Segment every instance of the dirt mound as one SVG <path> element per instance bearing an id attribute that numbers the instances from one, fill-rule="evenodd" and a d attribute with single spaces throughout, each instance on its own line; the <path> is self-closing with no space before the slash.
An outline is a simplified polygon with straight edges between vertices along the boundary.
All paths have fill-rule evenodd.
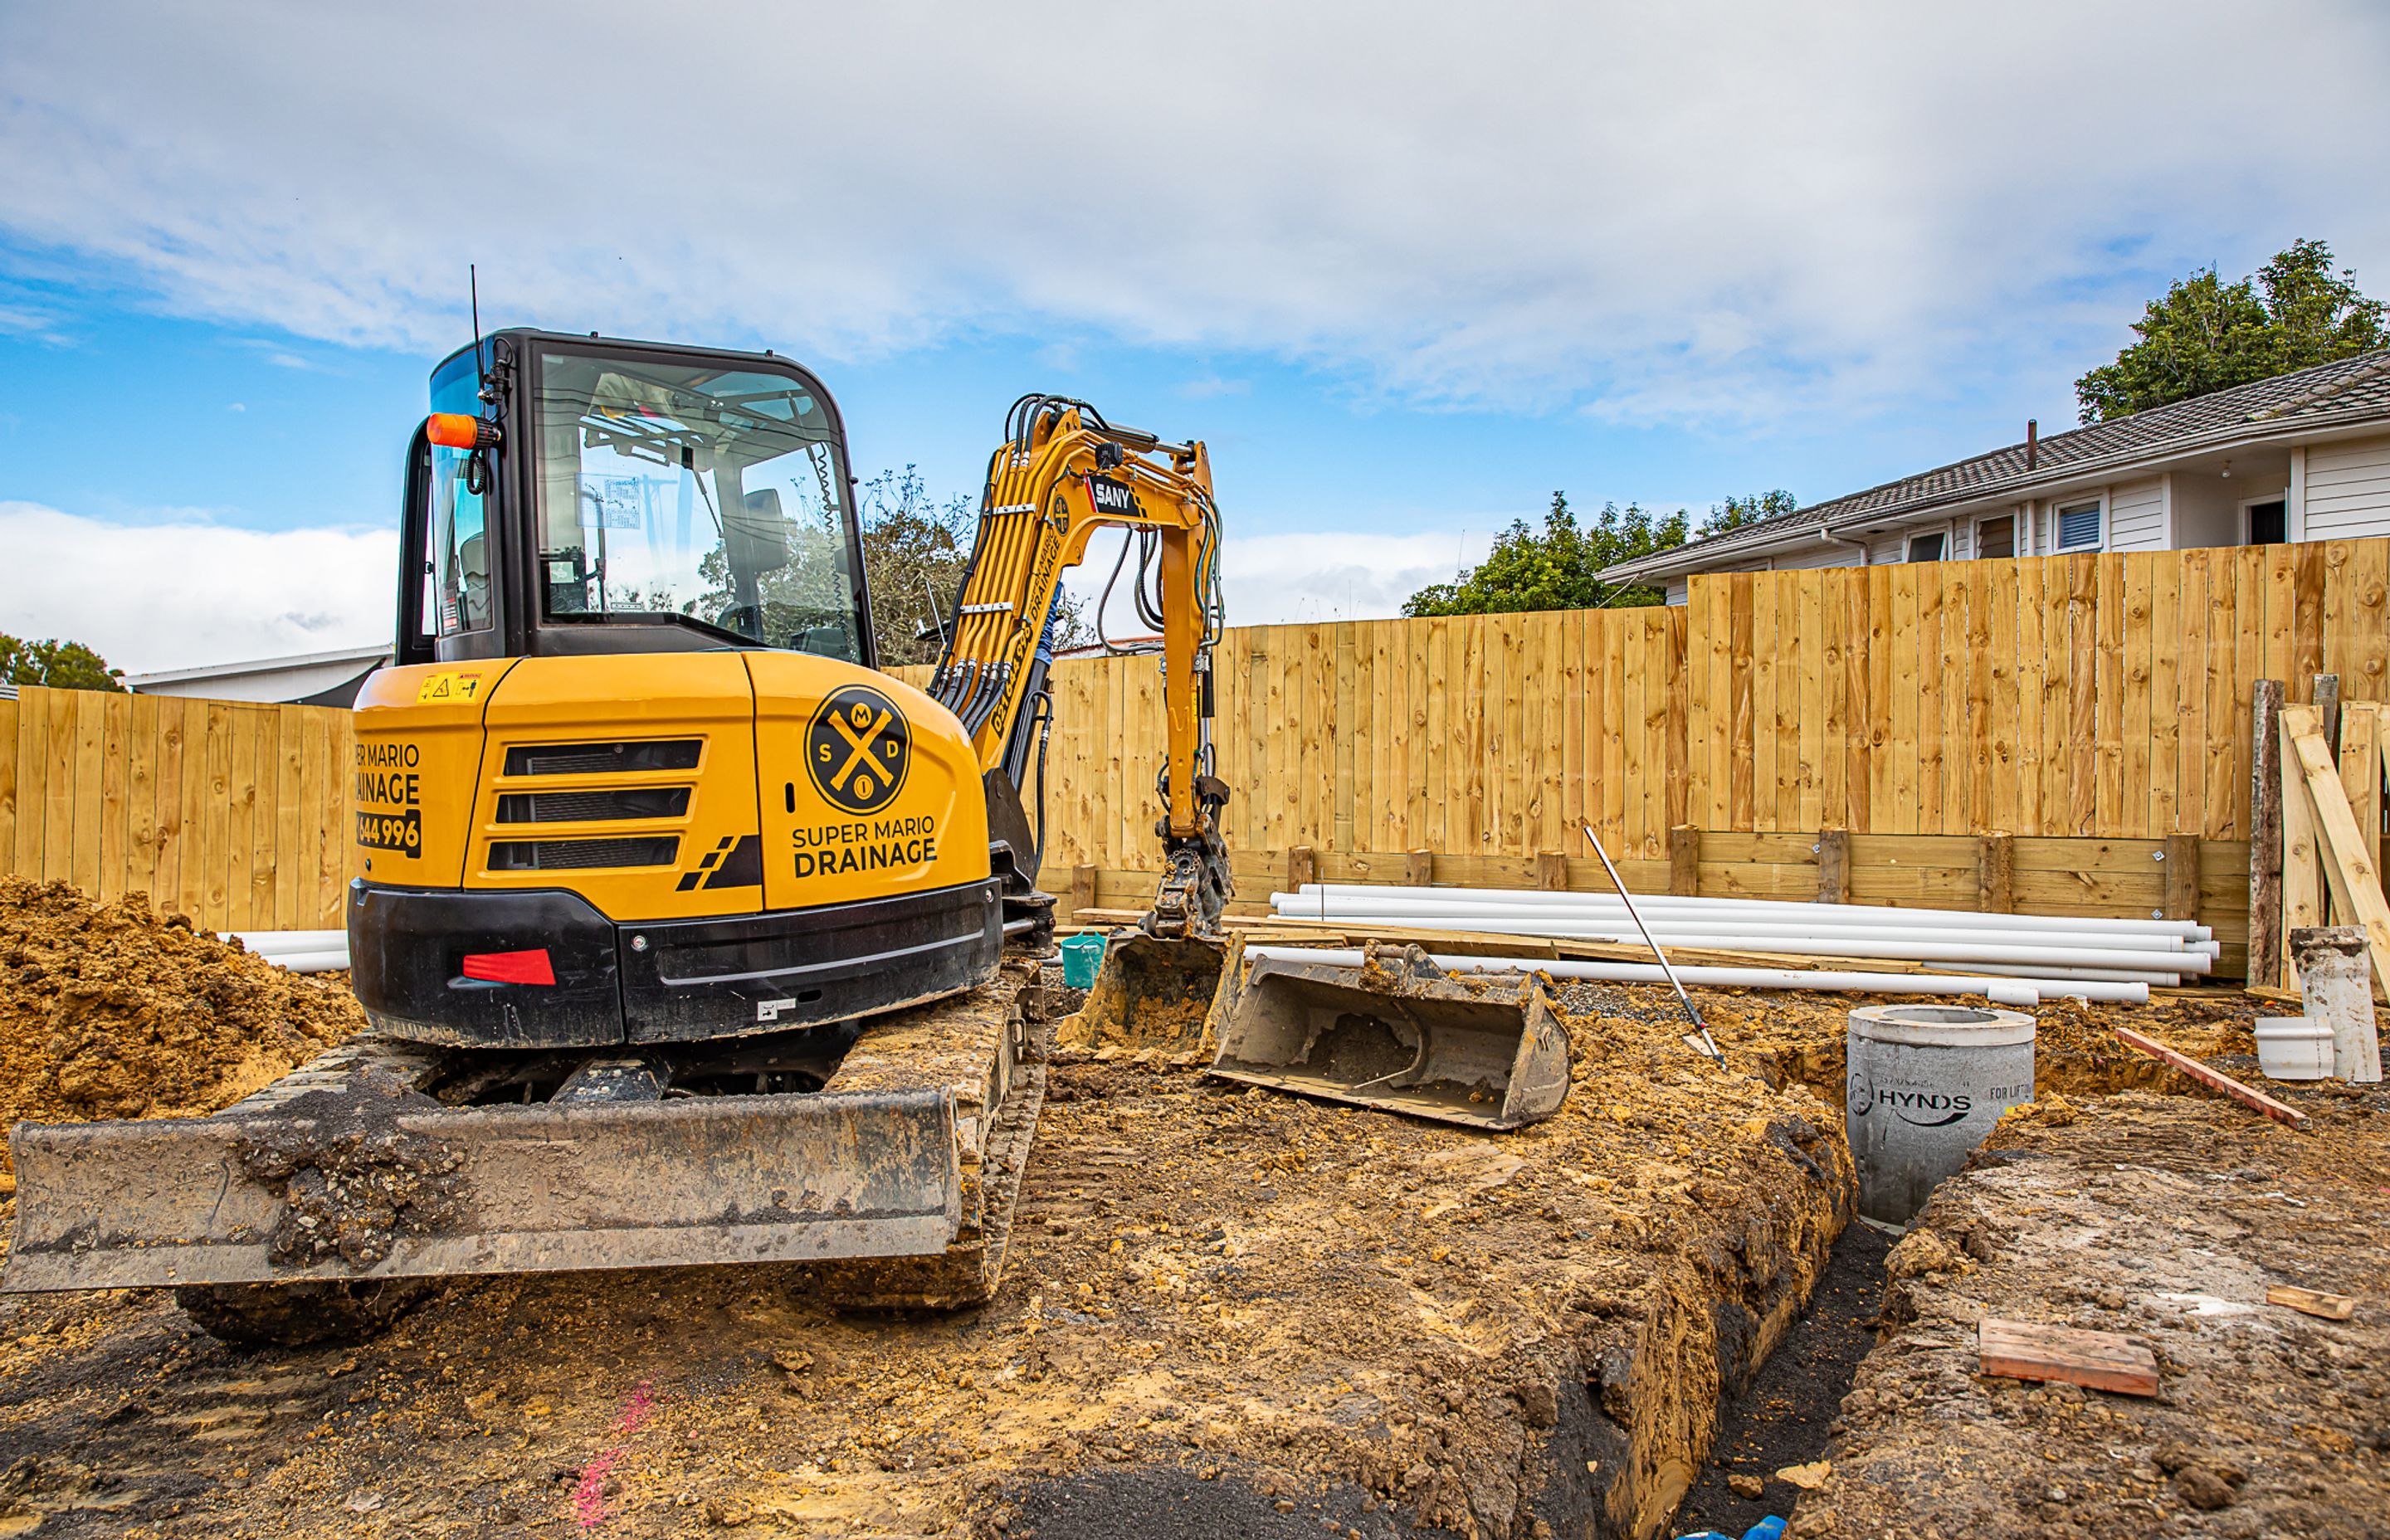
<path id="1" fill-rule="evenodd" d="M 365 1026 L 363 1014 L 344 986 L 276 968 L 177 916 L 157 917 L 142 893 L 96 904 L 68 884 L 0 878 L 0 1127 L 21 1119 L 58 1121 L 176 1115 L 210 1111 L 230 1103 Z"/>

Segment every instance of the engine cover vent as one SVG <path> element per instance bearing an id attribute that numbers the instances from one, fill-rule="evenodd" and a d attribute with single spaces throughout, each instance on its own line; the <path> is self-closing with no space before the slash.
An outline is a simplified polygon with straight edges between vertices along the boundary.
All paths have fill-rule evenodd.
<path id="1" fill-rule="evenodd" d="M 493 871 L 586 869 L 590 868 L 670 866 L 676 861 L 678 836 L 656 836 L 601 839 L 494 841 L 490 847 L 489 866 Z"/>
<path id="2" fill-rule="evenodd" d="M 497 821 L 506 824 L 570 823 L 680 817 L 687 813 L 691 796 L 690 787 L 598 790 L 504 793 L 498 798 Z"/>
<path id="3" fill-rule="evenodd" d="M 693 738 L 627 742 L 514 746 L 507 750 L 503 774 L 508 776 L 553 775 L 586 775 L 693 770 L 698 764 L 703 740 Z"/>

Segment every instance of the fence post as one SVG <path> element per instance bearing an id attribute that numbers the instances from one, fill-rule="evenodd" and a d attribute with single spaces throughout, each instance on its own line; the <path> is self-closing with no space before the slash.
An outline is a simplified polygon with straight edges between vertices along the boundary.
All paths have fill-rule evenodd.
<path id="1" fill-rule="evenodd" d="M 1818 841 L 1818 870 L 1817 901 L 1823 904 L 1846 904 L 1850 898 L 1849 832 L 1843 828 L 1820 830 Z"/>
<path id="2" fill-rule="evenodd" d="M 1290 892 L 1299 892 L 1304 883 L 1318 881 L 1316 851 L 1311 846 L 1296 846 L 1290 850 L 1288 855 L 1288 883 Z"/>
<path id="3" fill-rule="evenodd" d="M 1699 887 L 1700 829 L 1689 825 L 1676 825 L 1669 829 L 1667 846 L 1670 869 L 1670 894 L 1685 896 L 1697 895 Z"/>
<path id="4" fill-rule="evenodd" d="M 1433 885 L 1434 859 L 1433 853 L 1425 849 L 1408 852 L 1406 862 L 1406 885 L 1415 887 L 1427 887 Z"/>
<path id="5" fill-rule="evenodd" d="M 1096 907 L 1098 890 L 1098 867 L 1091 865 L 1074 866 L 1072 871 L 1071 900 L 1073 914 Z"/>
<path id="6" fill-rule="evenodd" d="M 2283 831 L 2280 747 L 2278 721 L 2285 692 L 2281 681 L 2260 678 L 2253 686 L 2252 773 L 2248 833 L 2250 848 L 2247 984 L 2273 988 L 2281 982 Z"/>
<path id="7" fill-rule="evenodd" d="M 1540 852 L 1536 858 L 1536 887 L 1543 891 L 1565 891 L 1570 887 L 1566 857 L 1560 852 Z"/>
<path id="8" fill-rule="evenodd" d="M 2009 833 L 1997 831 L 1978 837 L 1978 907 L 1983 913 L 2013 913 L 2012 838 Z"/>
<path id="9" fill-rule="evenodd" d="M 2165 912 L 2168 919 L 2197 921 L 2200 917 L 2199 869 L 2200 839 L 2196 834 L 2178 832 L 2165 837 Z"/>

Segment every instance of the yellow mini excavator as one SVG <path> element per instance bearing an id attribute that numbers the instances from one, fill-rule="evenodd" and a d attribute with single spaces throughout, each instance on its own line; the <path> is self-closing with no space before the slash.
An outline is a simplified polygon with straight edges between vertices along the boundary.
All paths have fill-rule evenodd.
<path id="1" fill-rule="evenodd" d="M 1022 788 L 1041 784 L 1051 632 L 1060 578 L 1108 525 L 1141 553 L 1138 606 L 1161 625 L 1168 750 L 1155 784 L 1165 868 L 1146 929 L 1159 937 L 1210 933 L 1230 891 L 1208 740 L 1220 537 L 1204 447 L 1112 425 L 1084 402 L 1023 397 L 991 459 L 976 543 L 926 692 L 878 672 L 850 467 L 838 409 L 815 376 L 781 357 L 509 329 L 441 364 L 407 458 L 395 663 L 370 677 L 357 703 L 353 816 L 360 860 L 346 908 L 355 989 L 373 1030 L 214 1117 L 16 1128 L 17 1225 L 1 1285 L 10 1291 L 169 1285 L 219 1335 L 292 1341 L 373 1324 L 438 1277 L 497 1272 L 761 1262 L 813 1262 L 831 1296 L 870 1305 L 952 1306 L 985 1298 L 998 1276 L 1009 1208 L 1043 1094 L 1034 959 L 1047 949 L 1052 902 L 1037 890 L 1041 833 Z"/>

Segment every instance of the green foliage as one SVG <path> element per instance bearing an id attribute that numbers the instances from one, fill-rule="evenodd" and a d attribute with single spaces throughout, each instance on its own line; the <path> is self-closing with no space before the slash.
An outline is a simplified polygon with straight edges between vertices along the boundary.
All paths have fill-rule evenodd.
<path id="1" fill-rule="evenodd" d="M 109 667 L 96 652 L 80 643 L 55 639 L 25 641 L 0 632 L 0 680 L 16 685 L 125 693 L 121 670 Z"/>
<path id="2" fill-rule="evenodd" d="M 2349 269 L 2333 270 L 2331 249 L 2325 242 L 2298 239 L 2250 276 L 2224 285 L 2211 265 L 2174 284 L 2163 299 L 2151 302 L 2133 328 L 2139 339 L 2121 351 L 2114 363 L 2090 369 L 2075 382 L 2082 422 L 2101 421 L 2377 349 L 2390 342 L 2384 302 L 2364 296 Z"/>
<path id="3" fill-rule="evenodd" d="M 1780 488 L 1749 497 L 1728 496 L 1721 505 L 1714 505 L 1708 517 L 1699 528 L 1698 537 L 1705 539 L 1797 510 L 1798 501 L 1790 492 Z"/>
<path id="4" fill-rule="evenodd" d="M 1555 491 L 1540 533 L 1518 520 L 1498 538 L 1484 563 L 1463 571 L 1455 582 L 1422 588 L 1405 602 L 1404 614 L 1414 617 L 1647 605 L 1665 602 L 1663 591 L 1640 586 L 1621 587 L 1600 584 L 1594 575 L 1609 566 L 1686 543 L 1689 522 L 1681 511 L 1660 519 L 1637 505 L 1606 504 L 1589 526 L 1581 530 L 1563 493 Z"/>

